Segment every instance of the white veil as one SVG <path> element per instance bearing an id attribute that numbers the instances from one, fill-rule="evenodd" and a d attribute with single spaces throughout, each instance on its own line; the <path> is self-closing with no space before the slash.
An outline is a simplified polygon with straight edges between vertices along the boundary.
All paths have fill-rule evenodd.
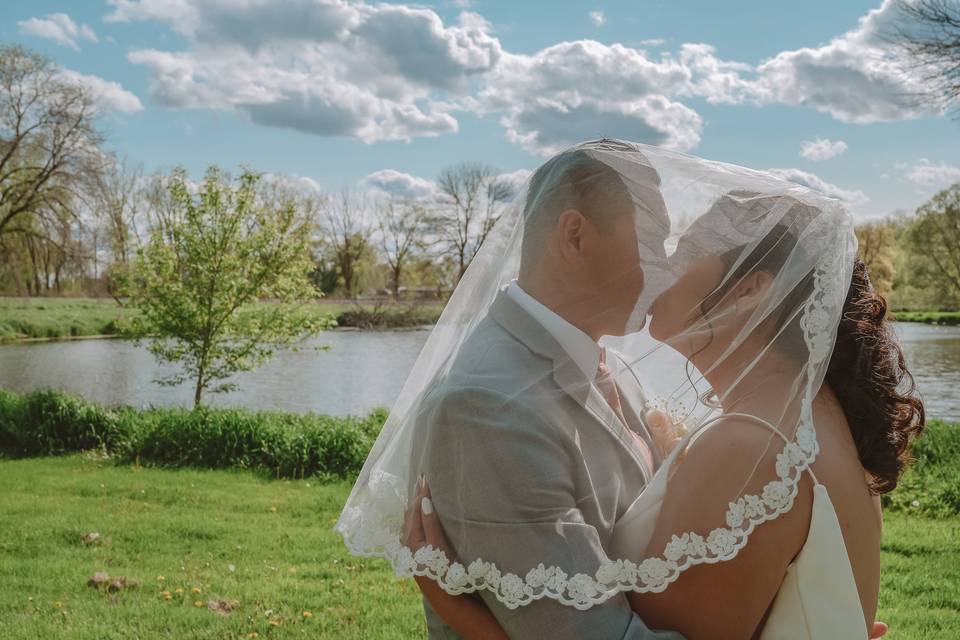
<path id="1" fill-rule="evenodd" d="M 548 160 L 533 175 L 487 237 L 424 346 L 335 526 L 353 554 L 387 558 L 399 576 L 428 575 L 451 594 L 486 590 L 511 609 L 545 598 L 585 610 L 623 591 L 662 592 L 689 566 L 729 560 L 746 544 L 755 528 L 791 509 L 800 474 L 818 455 L 812 404 L 826 373 L 857 250 L 852 218 L 840 202 L 771 175 L 644 145 L 606 139 L 577 145 Z M 404 547 L 402 526 L 421 474 L 430 484 L 433 502 L 456 555 L 429 547 Z M 510 293 L 518 276 L 530 295 L 586 333 L 601 333 L 604 357 L 617 383 L 619 407 L 613 406 L 592 375 L 597 356 L 562 327 Z M 586 225 L 584 248 L 560 233 L 560 216 L 571 209 L 583 215 L 568 223 Z"/>

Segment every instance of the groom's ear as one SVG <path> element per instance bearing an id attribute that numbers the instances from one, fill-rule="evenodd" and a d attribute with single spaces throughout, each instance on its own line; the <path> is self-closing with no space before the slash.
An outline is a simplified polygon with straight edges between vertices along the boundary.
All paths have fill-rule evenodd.
<path id="1" fill-rule="evenodd" d="M 582 213 L 575 209 L 566 209 L 558 216 L 556 230 L 559 243 L 559 252 L 566 261 L 572 263 L 579 262 L 582 258 L 582 254 L 586 237 L 591 232 L 591 225 Z"/>

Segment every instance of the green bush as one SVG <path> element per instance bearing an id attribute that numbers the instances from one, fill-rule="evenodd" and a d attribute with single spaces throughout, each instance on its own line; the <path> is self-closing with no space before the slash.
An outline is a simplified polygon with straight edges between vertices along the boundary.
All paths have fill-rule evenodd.
<path id="1" fill-rule="evenodd" d="M 105 408 L 56 390 L 44 390 L 22 395 L 0 389 L 0 456 L 23 457 L 54 455 L 97 449 L 121 463 L 137 463 L 149 466 L 251 469 L 278 478 L 328 477 L 351 478 L 359 472 L 388 414 L 380 408 L 361 418 L 200 407 L 196 410 L 152 407 L 141 411 L 130 407 Z M 914 463 L 904 474 L 896 491 L 883 497 L 885 508 L 934 517 L 960 516 L 960 425 L 931 419 L 923 436 L 913 444 Z"/>
<path id="2" fill-rule="evenodd" d="M 336 315 L 337 326 L 367 329 L 410 328 L 435 324 L 442 310 L 439 306 L 413 305 L 390 305 L 381 307 L 357 307 L 345 310 Z"/>
<path id="3" fill-rule="evenodd" d="M 104 408 L 59 391 L 45 390 L 22 395 L 0 390 L 0 453 L 10 457 L 53 455 L 97 449 L 124 463 L 137 462 L 144 465 L 250 469 L 262 471 L 281 478 L 319 476 L 350 477 L 358 473 L 386 417 L 386 410 L 378 409 L 365 418 L 320 416 L 312 413 L 301 415 L 285 413 L 202 407 L 195 410 L 176 408 L 154 408 L 139 410 L 130 407 Z"/>
<path id="4" fill-rule="evenodd" d="M 899 511 L 918 513 L 931 517 L 946 518 L 960 514 L 960 424 L 930 420 L 922 436 L 915 441 L 912 451 L 915 461 L 903 475 L 896 490 L 883 498 L 884 507 Z"/>

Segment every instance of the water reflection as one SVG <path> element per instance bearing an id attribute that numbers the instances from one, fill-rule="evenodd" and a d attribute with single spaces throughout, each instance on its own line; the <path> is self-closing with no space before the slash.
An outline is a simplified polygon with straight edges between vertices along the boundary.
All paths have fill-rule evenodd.
<path id="1" fill-rule="evenodd" d="M 363 414 L 378 405 L 389 406 L 393 402 L 430 331 L 424 330 L 377 332 L 332 331 L 306 342 L 300 351 L 283 351 L 256 371 L 235 376 L 240 389 L 228 394 L 208 394 L 206 403 L 216 406 L 238 406 L 303 413 L 309 411 L 336 415 Z M 190 384 L 167 388 L 151 381 L 172 371 L 158 364 L 146 349 L 121 340 L 80 340 L 0 346 L 0 387 L 24 393 L 42 387 L 56 387 L 103 404 L 191 406 L 193 394 Z M 930 416 L 960 421 L 960 327 L 941 327 L 905 323 L 896 325 L 910 370 L 914 373 Z M 330 344 L 329 351 L 316 351 L 314 346 Z"/>
<path id="2" fill-rule="evenodd" d="M 960 327 L 933 326 L 914 323 L 896 323 L 895 330 L 899 337 L 903 348 L 907 366 L 913 375 L 924 401 L 928 417 L 956 421 L 960 421 Z"/>

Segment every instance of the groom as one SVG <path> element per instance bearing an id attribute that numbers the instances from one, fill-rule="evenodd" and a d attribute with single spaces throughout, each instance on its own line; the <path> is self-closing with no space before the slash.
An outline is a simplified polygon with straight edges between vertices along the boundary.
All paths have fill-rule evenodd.
<path id="1" fill-rule="evenodd" d="M 615 521 L 643 489 L 663 457 L 643 420 L 644 393 L 630 376 L 616 376 L 617 356 L 603 345 L 599 337 L 624 335 L 644 318 L 645 265 L 660 261 L 669 226 L 656 172 L 636 147 L 619 141 L 603 140 L 583 144 L 551 159 L 533 174 L 526 203 L 519 276 L 498 293 L 485 315 L 461 347 L 447 373 L 427 395 L 418 416 L 422 447 L 412 461 L 432 487 L 432 502 L 453 549 L 464 563 L 478 557 L 521 575 L 541 563 L 592 576 L 604 560 Z M 510 610 L 485 589 L 479 594 L 511 638 L 683 639 L 675 632 L 650 630 L 631 610 L 623 593 L 584 611 L 545 598 Z M 458 638 L 424 601 L 430 639 Z M 596 157 L 630 160 L 632 194 L 616 171 Z"/>

